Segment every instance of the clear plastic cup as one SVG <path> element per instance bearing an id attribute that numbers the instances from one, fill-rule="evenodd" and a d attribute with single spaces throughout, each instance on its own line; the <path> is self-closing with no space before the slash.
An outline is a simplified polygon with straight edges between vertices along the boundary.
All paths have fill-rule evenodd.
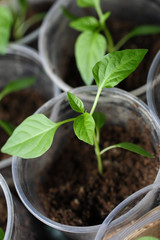
<path id="1" fill-rule="evenodd" d="M 159 227 L 160 223 L 160 201 L 159 203 L 160 195 L 160 187 L 159 183 L 155 183 L 147 186 L 141 189 L 133 194 L 127 198 L 116 207 L 106 218 L 100 227 L 95 239 L 96 240 L 134 240 L 144 236 L 160 237 Z M 144 203 L 145 200 L 145 205 Z"/>
<path id="2" fill-rule="evenodd" d="M 69 11 L 73 13 L 77 16 L 82 16 L 95 14 L 95 10 L 83 8 L 77 8 L 76 1 L 68 0 L 58 0 L 51 8 L 47 14 L 41 26 L 39 37 L 39 51 L 41 56 L 42 56 L 44 68 L 50 77 L 63 91 L 67 91 L 72 88 L 70 84 L 64 81 L 64 77 L 69 70 L 66 68 L 72 67 L 72 74 L 75 70 L 69 62 L 73 58 L 74 54 L 74 44 L 77 37 L 79 33 L 73 29 L 69 27 L 69 21 L 62 13 L 62 6 L 66 7 Z M 103 12 L 110 11 L 112 16 L 116 19 L 131 21 L 136 23 L 143 24 L 160 24 L 160 17 L 159 13 L 160 7 L 158 2 L 154 1 L 138 0 L 134 1 L 130 0 L 126 1 L 118 0 L 101 0 Z M 137 89 L 133 89 L 132 93 L 137 96 L 140 96 L 144 98 L 146 91 L 146 85 L 143 85 Z M 78 74 L 76 72 L 76 77 Z"/>
<path id="3" fill-rule="evenodd" d="M 71 132 L 72 125 L 67 125 L 67 127 L 63 126 L 58 130 L 54 139 L 54 147 L 52 146 L 49 151 L 39 158 L 25 160 L 17 157 L 13 157 L 12 173 L 15 185 L 20 198 L 28 210 L 37 218 L 42 222 L 50 227 L 50 230 L 57 229 L 71 239 L 80 240 L 94 239 L 99 227 L 99 225 L 84 227 L 71 226 L 58 223 L 48 218 L 42 204 L 38 190 L 38 185 L 44 182 L 46 177 L 44 172 L 42 177 L 42 172 L 48 169 L 52 163 L 54 154 L 58 155 L 63 149 Z M 127 126 L 128 121 L 132 120 L 139 124 L 140 130 L 147 129 L 152 146 L 156 152 L 159 142 L 159 131 L 155 121 L 148 108 L 142 101 L 128 93 L 119 89 L 114 88 L 112 89 L 104 89 L 100 97 L 96 111 L 102 111 L 106 116 L 108 124 Z M 43 113 L 55 122 L 64 120 L 64 119 L 73 117 L 75 113 L 70 107 L 68 102 L 66 93 L 64 93 L 49 101 L 40 108 L 36 113 Z M 71 92 L 75 94 L 84 102 L 85 107 L 89 112 L 96 94 L 97 86 L 91 86 L 89 87 L 83 87 L 72 90 Z M 160 176 L 159 170 L 154 180 L 159 182 Z"/>
<path id="4" fill-rule="evenodd" d="M 36 78 L 36 82 L 29 88 L 31 88 L 37 91 L 46 101 L 53 97 L 60 92 L 59 91 L 59 90 L 45 72 L 42 65 L 41 60 L 41 59 L 36 51 L 28 47 L 18 45 L 14 44 L 9 49 L 8 47 L 6 55 L 0 55 L 0 89 L 2 89 L 10 82 L 14 80 L 19 79 L 26 77 L 34 77 Z M 2 161 L 0 161 L 0 169 L 6 166 L 11 164 L 11 158 L 9 158 Z M 36 108 L 35 111 L 37 110 Z"/>
<path id="5" fill-rule="evenodd" d="M 155 57 L 152 63 L 148 74 L 147 83 L 147 102 L 150 109 L 155 115 L 156 120 L 160 128 L 160 93 L 159 95 L 160 87 L 160 50 Z"/>

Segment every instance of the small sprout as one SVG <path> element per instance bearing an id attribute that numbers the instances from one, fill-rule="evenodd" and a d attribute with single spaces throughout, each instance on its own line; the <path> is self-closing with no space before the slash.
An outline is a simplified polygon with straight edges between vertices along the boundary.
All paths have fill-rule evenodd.
<path id="1" fill-rule="evenodd" d="M 56 130 L 62 125 L 69 122 L 73 122 L 73 128 L 76 136 L 81 140 L 91 145 L 94 145 L 95 153 L 97 158 L 99 174 L 103 174 L 103 170 L 101 156 L 102 154 L 112 148 L 122 148 L 147 157 L 154 157 L 148 153 L 141 147 L 131 143 L 125 142 L 119 143 L 111 146 L 100 151 L 99 141 L 100 143 L 100 130 L 104 125 L 106 121 L 105 115 L 102 113 L 95 112 L 96 107 L 101 93 L 104 88 L 110 88 L 115 86 L 120 82 L 126 78 L 129 74 L 133 72 L 140 63 L 147 52 L 148 51 L 144 49 L 134 50 L 126 50 L 115 52 L 110 53 L 103 57 L 101 61 L 97 62 L 93 68 L 93 75 L 95 78 L 96 83 L 98 87 L 96 95 L 90 112 L 87 112 L 83 103 L 78 97 L 71 93 L 67 92 L 69 103 L 72 109 L 79 114 L 77 117 L 71 118 L 58 123 L 53 122 L 46 117 L 42 114 L 36 114 L 29 117 L 20 124 L 15 130 L 4 146 L 2 147 L 1 151 L 8 154 L 18 156 L 24 158 L 34 158 L 39 156 L 46 152 L 50 147 L 52 143 Z"/>

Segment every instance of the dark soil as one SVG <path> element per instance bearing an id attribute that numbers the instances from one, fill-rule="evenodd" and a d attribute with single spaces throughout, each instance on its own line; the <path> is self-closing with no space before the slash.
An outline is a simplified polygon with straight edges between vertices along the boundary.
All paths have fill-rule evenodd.
<path id="1" fill-rule="evenodd" d="M 21 91 L 7 95 L 0 103 L 0 119 L 8 122 L 14 125 L 14 126 L 18 126 L 24 119 L 34 113 L 45 101 L 45 100 L 36 90 L 26 89 Z M 2 147 L 8 138 L 8 136 L 5 131 L 1 128 L 0 129 L 0 148 Z M 5 153 L 4 155 L 0 150 L 0 158 L 1 160 L 8 157 Z"/>
<path id="2" fill-rule="evenodd" d="M 0 196 L 0 228 L 2 228 L 4 232 L 5 232 L 7 221 L 7 208 L 6 201 L 4 197 Z"/>
<path id="3" fill-rule="evenodd" d="M 57 222 L 69 225 L 86 226 L 101 224 L 110 211 L 123 200 L 134 192 L 143 187 L 154 182 L 158 169 L 158 160 L 145 158 L 136 154 L 120 149 L 112 149 L 103 155 L 103 163 L 104 171 L 103 176 L 100 176 L 97 170 L 97 164 L 93 147 L 86 144 L 78 140 L 75 136 L 71 136 L 70 139 L 61 155 L 57 157 L 56 161 L 47 174 L 48 179 L 44 186 L 40 186 L 40 193 L 44 206 L 49 218 Z M 142 134 L 137 126 L 130 122 L 130 123 L 126 130 L 119 126 L 112 126 L 102 129 L 101 148 L 124 141 L 126 141 L 138 144 L 145 148 L 147 151 L 153 154 L 153 150 L 149 139 L 147 131 Z"/>
<path id="4" fill-rule="evenodd" d="M 124 49 L 136 49 L 145 48 L 149 50 L 147 54 L 140 65 L 139 66 L 134 73 L 133 73 L 125 80 L 117 86 L 125 90 L 130 91 L 131 91 L 145 84 L 147 79 L 147 75 L 151 64 L 153 60 L 153 59 L 160 48 L 160 37 L 159 33 L 154 35 L 144 36 L 135 37 L 131 39 L 125 44 L 121 50 Z M 136 27 L 135 23 L 118 21 L 114 19 L 109 19 L 107 23 L 107 25 L 113 37 L 115 43 L 116 43 L 124 36 L 135 27 Z M 66 61 L 68 65 L 66 67 L 68 70 L 63 77 L 64 81 L 68 83 L 71 87 L 83 86 L 84 84 L 82 80 L 75 64 L 75 59 L 73 55 L 68 62 Z"/>

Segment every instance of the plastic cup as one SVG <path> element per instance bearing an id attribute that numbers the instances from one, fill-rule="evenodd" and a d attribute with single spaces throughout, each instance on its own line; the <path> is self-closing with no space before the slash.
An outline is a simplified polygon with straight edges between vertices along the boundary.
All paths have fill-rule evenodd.
<path id="1" fill-rule="evenodd" d="M 160 94 L 159 95 L 160 87 L 160 50 L 155 57 L 152 63 L 148 74 L 147 83 L 147 102 L 150 109 L 153 114 L 155 114 L 155 117 L 157 122 L 160 128 Z"/>
<path id="2" fill-rule="evenodd" d="M 44 183 L 46 176 L 41 173 L 50 168 L 50 164 L 52 163 L 54 154 L 57 156 L 63 149 L 69 135 L 71 133 L 72 125 L 68 125 L 67 129 L 62 126 L 58 131 L 54 139 L 54 147 L 52 146 L 49 151 L 39 158 L 25 160 L 17 157 L 13 157 L 12 173 L 15 186 L 20 198 L 28 210 L 38 219 L 49 227 L 52 233 L 52 229 L 56 229 L 71 239 L 78 240 L 94 239 L 100 225 L 84 227 L 71 226 L 58 223 L 48 218 L 42 204 L 38 190 L 38 185 Z M 112 89 L 104 89 L 99 100 L 97 110 L 106 113 L 107 123 L 114 125 L 118 124 L 124 126 L 131 120 L 139 123 L 140 129 L 142 132 L 145 127 L 149 133 L 151 143 L 156 151 L 159 141 L 159 131 L 155 121 L 149 110 L 145 104 L 137 98 L 126 92 L 119 89 L 114 88 Z M 68 104 L 66 92 L 57 97 L 52 99 L 42 106 L 36 113 L 43 113 L 55 122 L 64 120 L 64 119 L 73 117 L 75 114 Z M 84 103 L 86 109 L 90 109 L 96 94 L 97 86 L 92 86 L 90 87 L 83 87 L 72 90 L 72 93 L 76 94 Z M 155 181 L 159 181 L 160 177 L 159 170 L 156 177 L 155 175 Z"/>
<path id="3" fill-rule="evenodd" d="M 160 192 L 160 187 L 159 183 L 155 183 L 145 187 L 134 193 L 118 205 L 107 217 L 102 224 L 96 236 L 95 240 L 118 240 L 116 239 L 123 240 L 134 240 L 144 236 L 149 236 L 160 237 L 158 228 L 160 221 L 160 208 L 159 204 Z M 145 205 L 144 203 L 145 200 Z"/>

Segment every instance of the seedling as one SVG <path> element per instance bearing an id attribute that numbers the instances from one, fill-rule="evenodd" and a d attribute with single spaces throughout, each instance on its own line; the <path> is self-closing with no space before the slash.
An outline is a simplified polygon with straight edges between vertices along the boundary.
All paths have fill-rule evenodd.
<path id="1" fill-rule="evenodd" d="M 147 50 L 143 49 L 137 50 L 127 50 L 112 52 L 103 57 L 101 61 L 97 62 L 93 68 L 93 75 L 98 88 L 97 87 L 97 92 L 90 112 L 87 112 L 83 103 L 78 97 L 73 94 L 69 92 L 67 93 L 70 106 L 76 112 L 80 114 L 76 117 L 72 118 L 59 122 L 53 122 L 42 114 L 36 114 L 29 117 L 20 124 L 15 130 L 4 146 L 3 146 L 1 151 L 8 154 L 18 156 L 24 158 L 34 158 L 40 156 L 47 151 L 50 147 L 52 143 L 56 130 L 62 125 L 69 122 L 73 122 L 73 128 L 76 136 L 81 140 L 89 144 L 94 146 L 96 155 L 97 157 L 99 174 L 103 173 L 102 161 L 101 158 L 102 154 L 112 148 L 122 148 L 142 155 L 148 157 L 154 157 L 147 152 L 141 147 L 131 143 L 125 142 L 119 143 L 108 147 L 100 151 L 99 143 L 100 135 L 100 130 L 105 123 L 106 120 L 103 113 L 99 114 L 95 112 L 98 101 L 103 88 L 111 88 L 115 86 L 120 82 L 125 79 L 128 75 L 134 71 L 142 60 L 147 52 Z"/>
<path id="2" fill-rule="evenodd" d="M 16 4 L 9 0 L 6 0 L 7 5 L 0 5 L 0 53 L 5 55 L 7 46 L 8 45 L 11 34 L 11 32 L 15 41 L 22 38 L 31 26 L 32 26 L 36 23 L 41 21 L 44 17 L 46 13 L 39 13 L 27 19 L 26 18 L 29 5 L 27 0 L 17 0 Z"/>
<path id="3" fill-rule="evenodd" d="M 0 92 L 0 101 L 7 95 L 13 92 L 15 92 L 26 88 L 30 86 L 35 82 L 35 78 L 33 77 L 29 77 L 31 78 L 27 78 L 19 79 L 9 82 L 10 83 L 6 85 L 4 89 Z M 15 127 L 10 123 L 6 121 L 2 120 L 0 120 L 0 127 L 2 127 L 8 135 L 11 135 Z"/>
<path id="4" fill-rule="evenodd" d="M 88 16 L 79 18 L 72 14 L 64 7 L 63 10 L 64 15 L 68 17 L 70 21 L 70 27 L 71 27 L 81 32 L 78 37 L 75 44 L 75 54 L 76 64 L 79 71 L 82 79 L 86 85 L 91 85 L 93 81 L 92 69 L 96 62 L 100 60 L 104 56 L 106 52 L 108 53 L 114 51 L 120 50 L 123 45 L 130 39 L 137 36 L 144 35 L 155 34 L 160 33 L 160 27 L 152 25 L 145 25 L 139 26 L 135 28 L 121 39 L 118 43 L 115 44 L 113 38 L 107 25 L 107 21 L 111 13 L 107 12 L 103 13 L 101 7 L 100 0 L 76 0 L 78 7 L 85 8 L 90 7 L 94 8 L 98 16 L 98 19 L 92 16 Z"/>
<path id="5" fill-rule="evenodd" d="M 0 226 L 0 240 L 3 240 L 4 238 L 4 232 L 2 228 Z"/>

